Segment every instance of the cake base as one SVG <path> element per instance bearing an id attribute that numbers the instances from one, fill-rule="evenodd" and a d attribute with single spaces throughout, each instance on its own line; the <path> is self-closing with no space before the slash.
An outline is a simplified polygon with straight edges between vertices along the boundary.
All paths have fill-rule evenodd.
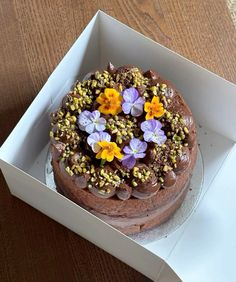
<path id="1" fill-rule="evenodd" d="M 189 181 L 181 192 L 172 202 L 167 204 L 156 210 L 149 212 L 145 215 L 137 217 L 122 217 L 108 216 L 97 212 L 91 209 L 89 209 L 90 212 L 98 217 L 102 220 L 111 225 L 115 228 L 127 235 L 133 234 L 147 230 L 153 227 L 161 224 L 168 220 L 175 211 L 180 207 L 184 200 L 188 191 L 189 187 Z M 57 185 L 56 189 L 60 193 L 68 197 Z"/>
<path id="2" fill-rule="evenodd" d="M 189 183 L 185 188 L 171 204 L 168 204 L 158 209 L 148 213 L 146 215 L 134 218 L 111 217 L 102 215 L 103 214 L 98 214 L 92 210 L 91 212 L 107 223 L 111 225 L 120 231 L 128 235 L 133 234 L 147 230 L 159 225 L 167 221 L 176 211 L 181 205 L 188 191 Z"/>

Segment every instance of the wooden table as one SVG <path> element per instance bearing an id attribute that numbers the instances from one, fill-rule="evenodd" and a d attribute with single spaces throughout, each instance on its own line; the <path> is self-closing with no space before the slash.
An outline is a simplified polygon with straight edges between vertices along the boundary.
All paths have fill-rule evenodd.
<path id="1" fill-rule="evenodd" d="M 19 119 L 46 81 L 49 75 L 98 9 L 103 10 L 126 24 L 199 64 L 235 83 L 236 79 L 236 33 L 226 5 L 226 1 L 222 0 L 194 1 L 185 0 L 173 1 L 166 0 L 150 1 L 95 1 L 18 1 L 0 0 L 0 95 L 0 143 L 4 141 Z M 11 195 L 4 180 L 1 175 L 0 180 L 0 256 L 0 281 L 150 281 L 147 278 L 79 236 L 60 225 Z"/>

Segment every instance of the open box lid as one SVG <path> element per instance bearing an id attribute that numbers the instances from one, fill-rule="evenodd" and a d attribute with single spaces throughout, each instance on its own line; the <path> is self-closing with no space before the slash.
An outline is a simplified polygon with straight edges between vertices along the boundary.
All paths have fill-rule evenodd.
<path id="1" fill-rule="evenodd" d="M 190 260 L 193 266 L 192 271 L 200 270 L 199 275 L 203 272 L 201 257 L 194 256 L 195 260 L 188 259 L 189 249 L 194 254 L 198 251 L 199 241 L 192 241 L 193 233 L 200 229 L 210 226 L 208 221 L 200 217 L 207 212 L 209 203 L 213 207 L 218 209 L 220 202 L 223 208 L 222 213 L 215 213 L 209 221 L 217 224 L 210 231 L 210 236 L 202 238 L 202 243 L 215 242 L 214 248 L 216 252 L 224 250 L 228 261 L 232 255 L 232 250 L 236 235 L 236 226 L 233 216 L 234 206 L 233 202 L 235 194 L 235 177 L 233 173 L 233 165 L 236 161 L 235 151 L 236 131 L 236 116 L 234 110 L 236 103 L 236 86 L 220 77 L 212 73 L 140 34 L 102 12 L 98 12 L 49 78 L 47 82 L 6 141 L 0 150 L 1 166 L 6 172 L 6 162 L 27 173 L 39 153 L 48 141 L 49 121 L 49 113 L 57 107 L 61 99 L 69 89 L 77 77 L 82 77 L 88 72 L 94 69 L 104 68 L 109 60 L 115 64 L 120 65 L 129 63 L 139 66 L 143 69 L 157 69 L 162 76 L 172 81 L 181 92 L 188 103 L 198 123 L 209 129 L 212 134 L 209 138 L 217 138 L 217 148 L 221 148 L 222 155 L 217 158 L 216 164 L 211 168 L 213 172 L 207 183 L 210 187 L 194 215 L 190 218 L 183 231 L 174 241 L 173 247 L 167 257 L 164 258 L 182 278 L 190 278 L 189 273 L 184 266 L 189 266 Z M 87 238 L 114 255 L 125 261 L 151 278 L 155 277 L 156 273 L 154 259 L 150 267 L 144 264 L 138 268 L 138 261 L 131 263 L 131 257 L 127 253 L 127 258 L 118 254 L 112 248 L 108 249 L 101 243 L 83 234 Z M 111 234 L 119 242 L 125 242 L 138 252 L 140 246 L 136 248 L 122 234 L 115 236 L 112 230 Z M 207 250 L 207 244 L 200 246 L 202 253 L 210 255 L 211 249 Z M 226 221 L 231 227 L 231 235 L 226 241 L 226 235 L 229 230 L 225 226 Z M 221 193 L 222 184 L 226 186 L 230 194 Z M 144 253 L 140 252 L 145 258 L 146 248 L 144 245 Z M 231 265 L 229 273 L 233 273 L 234 269 Z M 54 217 L 67 226 L 66 222 Z M 220 225 L 216 219 L 221 217 Z M 224 234 L 222 238 L 216 237 L 220 234 Z M 220 249 L 216 242 L 221 242 Z M 211 257 L 214 266 L 216 261 Z M 158 256 L 158 248 L 154 255 Z M 147 249 L 152 252 L 150 245 Z M 217 154 L 216 150 L 210 153 Z M 205 153 L 208 154 L 206 145 Z M 161 265 L 161 260 L 156 265 Z M 210 139 L 204 139 L 207 143 Z M 104 230 L 110 230 L 109 226 Z M 77 229 L 77 233 L 82 234 Z"/>

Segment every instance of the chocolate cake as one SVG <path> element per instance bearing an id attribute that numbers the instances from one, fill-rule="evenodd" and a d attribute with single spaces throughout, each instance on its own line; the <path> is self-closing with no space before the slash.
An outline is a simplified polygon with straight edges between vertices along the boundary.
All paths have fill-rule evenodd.
<path id="1" fill-rule="evenodd" d="M 58 191 L 79 205 L 126 234 L 133 234 L 161 224 L 167 220 L 181 205 L 187 193 L 192 172 L 196 161 L 197 149 L 195 124 L 190 110 L 181 95 L 171 83 L 161 78 L 157 72 L 150 70 L 143 72 L 138 68 L 133 66 L 125 66 L 116 68 L 110 63 L 106 70 L 89 73 L 83 81 L 77 81 L 72 90 L 63 98 L 60 108 L 50 115 L 52 128 L 50 132 L 51 141 L 52 163 L 54 178 Z"/>

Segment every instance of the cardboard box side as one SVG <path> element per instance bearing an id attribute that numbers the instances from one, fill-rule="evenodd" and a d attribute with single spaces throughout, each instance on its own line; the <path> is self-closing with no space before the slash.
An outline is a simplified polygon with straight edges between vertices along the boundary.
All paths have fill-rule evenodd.
<path id="1" fill-rule="evenodd" d="M 190 281 L 195 282 L 204 280 L 205 281 L 236 281 L 235 257 L 236 243 L 236 223 L 235 216 L 236 178 L 235 170 L 236 158 L 236 146 L 235 144 L 222 168 L 212 184 L 213 189 L 209 189 L 192 218 L 191 222 L 185 230 L 184 234 L 176 246 L 168 261 L 174 269 L 184 281 Z"/>
<path id="2" fill-rule="evenodd" d="M 236 120 L 235 110 L 236 100 L 236 85 L 220 77 L 163 46 L 128 27 L 104 13 L 101 13 L 101 44 L 102 64 L 105 65 L 109 59 L 117 66 L 131 64 L 138 66 L 145 70 L 152 68 L 158 71 L 162 76 L 175 84 L 177 88 L 183 95 L 190 107 L 198 123 L 203 125 L 236 142 L 236 132 L 235 128 Z"/>
<path id="3" fill-rule="evenodd" d="M 148 277 L 154 280 L 158 277 L 160 271 L 165 263 L 161 258 L 147 250 L 129 238 L 102 221 L 87 211 L 72 202 L 63 196 L 47 188 L 47 186 L 13 166 L 1 161 L 3 174 L 11 191 L 11 193 L 50 217 L 108 252 L 144 274 Z"/>
<path id="4" fill-rule="evenodd" d="M 180 282 L 182 281 L 173 270 L 174 269 L 171 269 L 168 265 L 164 265 L 158 276 L 156 280 L 153 281 L 158 282 Z"/>

